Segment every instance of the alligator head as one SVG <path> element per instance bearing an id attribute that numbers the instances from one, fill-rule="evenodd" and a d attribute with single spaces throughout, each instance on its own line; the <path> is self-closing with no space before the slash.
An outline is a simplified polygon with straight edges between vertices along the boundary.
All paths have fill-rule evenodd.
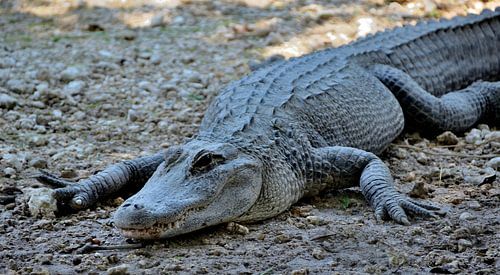
<path id="1" fill-rule="evenodd" d="M 240 151 L 232 145 L 225 143 L 212 143 L 196 140 L 192 140 L 182 146 L 171 148 L 165 153 L 165 160 L 157 169 L 141 190 L 123 203 L 114 215 L 114 223 L 124 236 L 139 239 L 152 239 L 169 237 L 190 232 L 209 226 L 233 220 L 247 211 L 255 202 L 259 196 L 262 182 L 260 161 Z"/>

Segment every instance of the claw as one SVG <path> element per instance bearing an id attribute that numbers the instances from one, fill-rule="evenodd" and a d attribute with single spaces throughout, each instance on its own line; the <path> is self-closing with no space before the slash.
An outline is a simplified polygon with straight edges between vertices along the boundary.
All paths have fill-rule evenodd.
<path id="1" fill-rule="evenodd" d="M 441 207 L 436 206 L 429 203 L 422 202 L 418 201 L 408 198 L 407 197 L 407 201 L 411 202 L 412 203 L 428 210 L 438 211 L 441 210 Z"/>
<path id="2" fill-rule="evenodd" d="M 73 184 L 73 182 L 61 179 L 49 172 L 44 170 L 39 170 L 39 174 L 38 174 L 33 177 L 43 184 L 49 185 L 49 186 L 57 188 L 63 188 Z"/>
<path id="3" fill-rule="evenodd" d="M 411 225 L 411 224 L 407 218 L 408 217 L 402 217 L 399 222 L 400 223 L 404 225 Z"/>
<path id="4" fill-rule="evenodd" d="M 386 210 L 383 206 L 382 204 L 375 209 L 375 218 L 377 222 L 381 223 L 383 220 L 387 219 L 388 215 L 387 211 Z"/>

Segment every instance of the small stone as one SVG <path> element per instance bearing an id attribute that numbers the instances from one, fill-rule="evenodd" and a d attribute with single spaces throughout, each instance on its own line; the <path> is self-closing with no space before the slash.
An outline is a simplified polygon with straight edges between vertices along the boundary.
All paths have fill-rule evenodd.
<path id="1" fill-rule="evenodd" d="M 159 65 L 162 61 L 162 55 L 158 53 L 153 53 L 150 58 L 150 62 L 155 65 Z"/>
<path id="2" fill-rule="evenodd" d="M 43 83 L 38 84 L 35 89 L 37 91 L 41 93 L 45 93 L 48 92 L 49 86 L 50 85 L 46 82 L 41 82 Z"/>
<path id="3" fill-rule="evenodd" d="M 481 130 L 490 131 L 490 129 L 488 125 L 486 124 L 478 124 L 477 127 L 477 129 Z"/>
<path id="4" fill-rule="evenodd" d="M 7 177 L 11 177 L 15 175 L 16 174 L 16 170 L 10 167 L 8 167 L 3 170 L 4 175 L 9 176 Z"/>
<path id="5" fill-rule="evenodd" d="M 114 59 L 115 57 L 113 53 L 109 51 L 105 50 L 100 50 L 98 53 L 101 57 L 110 59 Z"/>
<path id="6" fill-rule="evenodd" d="M 466 239 L 459 239 L 457 243 L 459 253 L 460 252 L 462 252 L 466 250 L 467 248 L 472 247 L 472 242 Z"/>
<path id="7" fill-rule="evenodd" d="M 78 111 L 73 114 L 73 118 L 76 120 L 83 120 L 87 115 L 86 113 L 81 111 Z"/>
<path id="8" fill-rule="evenodd" d="M 231 222 L 227 224 L 227 230 L 229 230 L 229 231 L 243 235 L 245 235 L 249 233 L 249 229 L 248 228 L 244 226 L 234 222 Z"/>
<path id="9" fill-rule="evenodd" d="M 467 220 L 472 220 L 476 218 L 470 213 L 468 212 L 463 212 L 459 217 L 459 219 L 464 221 Z"/>
<path id="10" fill-rule="evenodd" d="M 15 98 L 7 94 L 1 93 L 0 96 L 0 108 L 7 109 L 12 109 L 17 105 L 19 104 L 18 100 Z"/>
<path id="11" fill-rule="evenodd" d="M 470 144 L 477 144 L 481 143 L 482 140 L 481 135 L 481 131 L 477 129 L 473 129 L 466 135 L 465 140 L 466 142 Z"/>
<path id="12" fill-rule="evenodd" d="M 406 175 L 405 176 L 403 180 L 406 182 L 411 182 L 416 180 L 417 178 L 416 173 L 413 171 L 410 172 Z"/>
<path id="13" fill-rule="evenodd" d="M 3 154 L 2 157 L 3 160 L 1 161 L 3 162 L 9 166 L 14 168 L 18 171 L 22 171 L 23 170 L 23 166 L 26 160 L 24 157 L 17 154 Z"/>
<path id="14" fill-rule="evenodd" d="M 424 183 L 425 182 L 419 181 L 415 183 L 413 188 L 409 193 L 410 196 L 412 197 L 419 198 L 423 199 L 428 198 L 428 190 L 425 186 Z"/>
<path id="15" fill-rule="evenodd" d="M 70 81 L 82 78 L 85 78 L 87 75 L 87 73 L 84 68 L 82 68 L 78 66 L 70 66 L 61 72 L 60 79 L 64 81 Z"/>
<path id="16" fill-rule="evenodd" d="M 53 195 L 54 190 L 49 188 L 38 188 L 36 189 L 28 188 L 25 193 L 29 197 L 28 204 L 28 208 L 32 216 L 37 217 L 39 216 L 52 218 L 55 217 L 55 213 L 57 210 L 57 204 L 56 200 Z"/>
<path id="17" fill-rule="evenodd" d="M 322 219 L 320 217 L 311 215 L 312 216 L 307 216 L 306 219 L 308 223 L 315 225 L 321 225 L 325 223 L 326 222 Z"/>
<path id="18" fill-rule="evenodd" d="M 129 273 L 130 265 L 128 264 L 124 264 L 116 266 L 115 266 L 108 269 L 107 272 L 108 275 L 127 275 L 131 273 Z"/>
<path id="19" fill-rule="evenodd" d="M 150 82 L 146 81 L 142 81 L 138 83 L 138 87 L 144 90 L 149 92 L 156 93 L 158 92 L 158 89 L 153 85 Z"/>
<path id="20" fill-rule="evenodd" d="M 306 268 L 301 268 L 303 269 L 298 269 L 291 271 L 291 275 L 307 275 L 308 273 L 308 269 Z"/>
<path id="21" fill-rule="evenodd" d="M 416 158 L 417 162 L 421 163 L 419 164 L 427 165 L 429 161 L 429 160 L 426 154 L 425 154 L 421 152 L 418 152 Z"/>
<path id="22" fill-rule="evenodd" d="M 280 234 L 276 236 L 274 240 L 275 243 L 285 243 L 291 241 L 291 239 L 288 235 L 282 234 Z"/>
<path id="23" fill-rule="evenodd" d="M 53 256 L 50 254 L 37 254 L 35 257 L 35 261 L 43 265 L 50 265 L 52 260 L 53 260 Z"/>
<path id="24" fill-rule="evenodd" d="M 61 110 L 55 109 L 52 112 L 52 113 L 54 117 L 54 118 L 59 119 L 61 119 L 63 116 L 63 114 Z"/>
<path id="25" fill-rule="evenodd" d="M 177 16 L 172 20 L 172 24 L 179 25 L 181 25 L 186 21 L 184 17 L 182 16 Z"/>
<path id="26" fill-rule="evenodd" d="M 71 168 L 66 168 L 61 171 L 61 177 L 64 178 L 74 178 L 78 177 L 78 173 L 75 169 Z"/>
<path id="27" fill-rule="evenodd" d="M 139 112 L 135 111 L 137 110 L 129 109 L 127 115 L 127 120 L 131 122 L 133 122 L 138 121 L 138 120 L 140 116 Z"/>
<path id="28" fill-rule="evenodd" d="M 42 169 L 47 167 L 47 163 L 46 159 L 40 158 L 33 158 L 29 163 L 30 166 L 35 168 Z"/>
<path id="29" fill-rule="evenodd" d="M 162 14 L 158 14 L 154 16 L 150 19 L 149 27 L 156 27 L 161 26 L 165 24 L 164 15 Z"/>
<path id="30" fill-rule="evenodd" d="M 492 141 L 500 141 L 500 131 L 493 131 L 484 135 L 484 140 L 491 142 Z"/>
<path id="31" fill-rule="evenodd" d="M 326 257 L 325 252 L 323 249 L 319 248 L 314 248 L 312 252 L 312 255 L 315 259 L 320 260 L 324 259 Z"/>
<path id="32" fill-rule="evenodd" d="M 496 170 L 499 170 L 500 166 L 500 157 L 496 157 L 491 159 L 486 163 L 487 168 L 488 167 L 490 167 Z"/>
<path id="33" fill-rule="evenodd" d="M 396 158 L 401 159 L 406 159 L 408 156 L 408 151 L 404 149 L 400 148 L 397 148 L 391 152 L 395 155 Z"/>
<path id="34" fill-rule="evenodd" d="M 189 82 L 201 83 L 202 81 L 202 77 L 200 73 L 192 70 L 186 69 L 185 69 L 182 74 L 183 74 L 183 77 Z"/>
<path id="35" fill-rule="evenodd" d="M 306 206 L 302 206 L 292 207 L 291 212 L 291 213 L 293 216 L 297 216 L 304 217 L 311 216 L 311 211 L 313 210 L 313 206 L 309 205 L 304 205 Z"/>
<path id="36" fill-rule="evenodd" d="M 80 94 L 83 90 L 85 88 L 86 84 L 84 81 L 80 80 L 74 80 L 70 82 L 64 87 L 63 92 L 66 94 L 72 95 Z"/>
<path id="37" fill-rule="evenodd" d="M 481 206 L 479 202 L 475 200 L 471 201 L 469 201 L 468 204 L 469 208 L 473 209 L 477 209 L 481 208 Z"/>
<path id="38" fill-rule="evenodd" d="M 22 118 L 24 119 L 19 119 L 18 122 L 19 127 L 22 129 L 30 130 L 34 128 L 36 124 L 35 120 L 30 118 Z"/>
<path id="39" fill-rule="evenodd" d="M 449 131 L 447 131 L 438 136 L 436 138 L 439 144 L 446 145 L 454 145 L 458 144 L 459 140 L 457 136 L 453 133 Z"/>
<path id="40" fill-rule="evenodd" d="M 25 82 L 19 79 L 11 79 L 6 82 L 6 88 L 7 88 L 12 91 L 18 93 L 23 93 L 26 89 L 27 88 Z"/>

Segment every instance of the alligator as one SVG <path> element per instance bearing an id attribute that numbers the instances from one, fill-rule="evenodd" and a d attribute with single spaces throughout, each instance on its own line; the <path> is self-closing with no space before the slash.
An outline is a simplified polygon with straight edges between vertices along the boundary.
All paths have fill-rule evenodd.
<path id="1" fill-rule="evenodd" d="M 390 219 L 404 225 L 410 224 L 408 216 L 438 218 L 440 208 L 434 204 L 412 199 L 396 190 L 389 169 L 378 156 L 407 127 L 431 135 L 444 131 L 463 132 L 480 122 L 498 125 L 500 114 L 500 8 L 487 10 L 478 15 L 470 15 L 444 20 L 423 22 L 377 33 L 340 47 L 326 49 L 288 60 L 276 59 L 250 73 L 245 77 L 229 84 L 210 104 L 195 136 L 181 144 L 155 154 L 117 163 L 94 175 L 76 182 L 61 179 L 46 171 L 40 173 L 36 179 L 55 188 L 54 195 L 62 208 L 78 210 L 89 207 L 101 199 L 125 190 L 139 190 L 119 207 L 113 217 L 114 224 L 125 237 L 140 239 L 167 238 L 225 222 L 251 222 L 270 218 L 286 210 L 301 198 L 316 195 L 327 189 L 340 189 L 358 186 L 375 212 L 375 220 Z"/>

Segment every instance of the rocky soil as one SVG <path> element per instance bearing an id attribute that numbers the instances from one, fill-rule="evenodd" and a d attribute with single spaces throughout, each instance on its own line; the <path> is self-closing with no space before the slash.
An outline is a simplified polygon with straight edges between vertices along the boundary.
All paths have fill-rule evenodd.
<path id="1" fill-rule="evenodd" d="M 69 1 L 0 1 L 0 273 L 39 274 L 105 273 L 112 274 L 228 273 L 243 274 L 384 273 L 459 273 L 498 274 L 500 267 L 500 184 L 500 132 L 483 125 L 463 134 L 446 133 L 436 138 L 425 139 L 414 133 L 407 133 L 395 142 L 382 157 L 390 167 L 401 191 L 443 206 L 448 215 L 438 220 L 413 220 L 412 226 L 402 226 L 389 222 L 376 224 L 371 210 L 357 189 L 334 192 L 301 201 L 291 209 L 275 218 L 255 224 L 242 225 L 236 224 L 222 225 L 168 240 L 142 244 L 121 237 L 111 224 L 110 217 L 122 198 L 111 199 L 80 213 L 54 217 L 30 214 L 27 201 L 30 192 L 42 186 L 31 178 L 39 169 L 50 169 L 65 178 L 76 180 L 87 176 L 117 161 L 151 153 L 182 141 L 194 134 L 208 103 L 224 85 L 248 73 L 249 67 L 272 55 L 297 56 L 322 48 L 344 44 L 368 33 L 426 18 L 450 17 L 500 6 L 500 1 L 437 0 L 399 1 L 368 0 L 358 1 L 293 1 L 289 0 L 189 1 L 91 0 Z"/>

